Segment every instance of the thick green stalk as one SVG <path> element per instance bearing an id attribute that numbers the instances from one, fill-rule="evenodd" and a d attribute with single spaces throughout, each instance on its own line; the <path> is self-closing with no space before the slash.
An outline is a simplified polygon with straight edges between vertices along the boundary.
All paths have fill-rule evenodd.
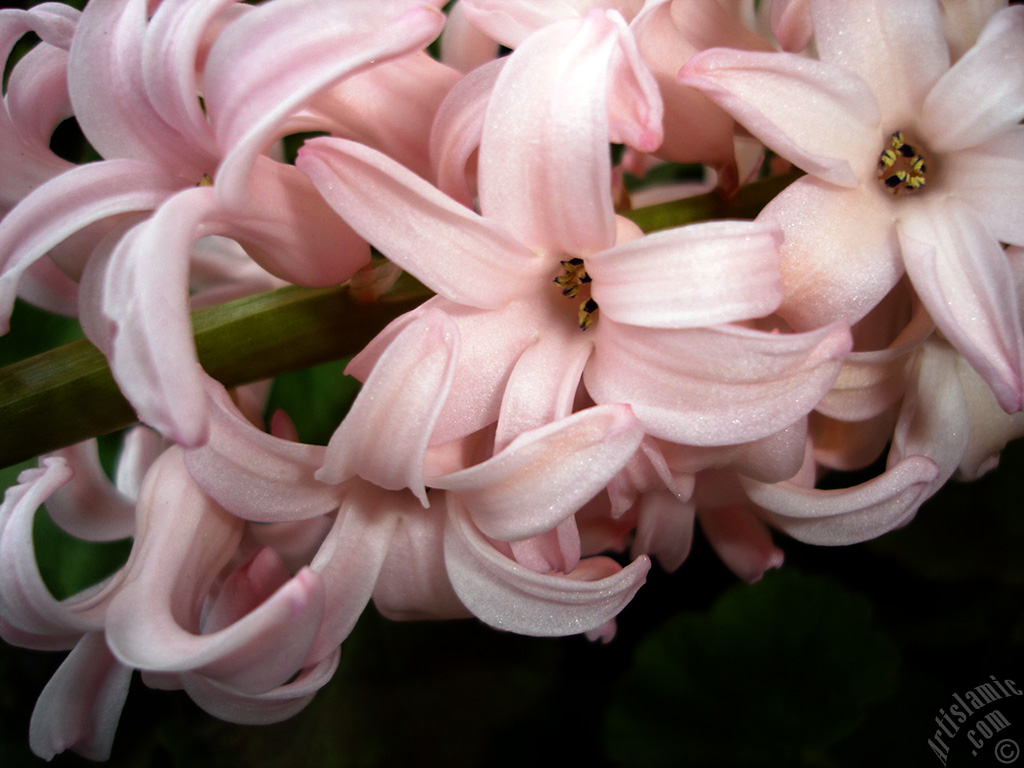
<path id="1" fill-rule="evenodd" d="M 430 294 L 424 289 L 405 290 L 373 303 L 358 302 L 345 287 L 318 289 L 288 287 L 193 313 L 193 327 L 199 359 L 205 370 L 228 387 L 257 381 L 356 353 L 393 318 L 420 305 Z M 0 369 L 0 466 L 6 466 L 61 447 L 123 428 L 137 421 L 137 415 L 119 391 L 102 352 L 83 339 Z"/>
<path id="2" fill-rule="evenodd" d="M 262 380 L 356 353 L 391 320 L 419 305 L 431 294 L 425 289 L 400 282 L 398 289 L 377 302 L 359 302 L 344 286 L 326 289 L 284 288 L 193 313 L 193 327 L 199 359 L 205 370 L 228 387 Z M 88 341 L 77 341 L 0 369 L 0 468 L 137 422 L 137 415 L 120 393 L 103 355 Z M 625 213 L 647 232 L 713 218 L 751 218 L 795 176 L 782 176 L 747 186 L 730 200 L 713 193 Z"/>

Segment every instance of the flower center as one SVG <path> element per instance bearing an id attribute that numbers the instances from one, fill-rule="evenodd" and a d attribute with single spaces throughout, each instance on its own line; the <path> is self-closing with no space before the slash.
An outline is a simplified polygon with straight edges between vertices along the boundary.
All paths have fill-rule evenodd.
<path id="1" fill-rule="evenodd" d="M 205 172 L 199 182 L 194 186 L 199 187 L 206 187 L 213 186 L 214 182 L 212 177 Z"/>
<path id="2" fill-rule="evenodd" d="M 880 153 L 878 178 L 893 195 L 906 195 L 918 192 L 926 186 L 926 178 L 927 166 L 925 157 L 915 146 L 908 142 L 907 138 L 901 130 L 891 134 L 889 146 Z"/>
<path id="3" fill-rule="evenodd" d="M 584 261 L 578 257 L 560 262 L 564 272 L 555 278 L 554 282 L 561 288 L 562 295 L 569 298 L 577 298 L 582 292 L 584 297 L 579 306 L 577 317 L 577 322 L 580 329 L 586 331 L 596 319 L 595 315 L 598 309 L 598 304 L 589 296 L 590 291 L 589 286 L 591 279 L 585 270 Z"/>

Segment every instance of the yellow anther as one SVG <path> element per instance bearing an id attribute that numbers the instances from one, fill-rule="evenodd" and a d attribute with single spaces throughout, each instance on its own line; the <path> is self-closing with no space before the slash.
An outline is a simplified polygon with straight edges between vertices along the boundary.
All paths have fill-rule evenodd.
<path id="1" fill-rule="evenodd" d="M 926 164 L 924 159 L 907 140 L 902 130 L 891 134 L 889 146 L 880 153 L 878 178 L 894 195 L 914 193 L 926 187 Z"/>

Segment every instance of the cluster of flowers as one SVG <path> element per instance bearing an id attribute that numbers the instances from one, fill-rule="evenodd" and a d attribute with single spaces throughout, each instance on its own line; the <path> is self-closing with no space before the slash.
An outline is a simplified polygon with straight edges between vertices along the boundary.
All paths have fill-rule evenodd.
<path id="1" fill-rule="evenodd" d="M 0 507 L 0 637 L 22 647 L 72 650 L 40 698 L 31 722 L 31 748 L 46 758 L 68 747 L 96 760 L 107 757 L 133 669 L 152 687 L 181 689 L 213 715 L 245 724 L 278 721 L 300 710 L 335 671 L 341 644 L 370 600 L 391 619 L 475 617 L 522 634 L 612 636 L 615 617 L 645 580 L 652 557 L 670 571 L 687 558 L 696 519 L 717 554 L 741 578 L 752 581 L 783 562 L 770 528 L 818 545 L 857 543 L 902 525 L 952 475 L 970 479 L 993 467 L 1006 441 L 1022 434 L 1024 241 L 1024 7 L 951 0 L 744 3 L 733 0 L 458 0 L 448 11 L 426 0 L 92 0 L 82 13 L 56 2 L 0 13 L 0 49 L 6 57 L 28 31 L 40 40 L 11 70 L 0 116 L 0 317 L 8 318 L 16 296 L 78 318 L 145 425 L 129 431 L 113 482 L 102 472 L 91 442 L 56 452 L 22 475 Z M 263 385 L 228 391 L 201 370 L 191 338 L 190 309 L 283 285 L 338 285 L 357 276 L 365 291 L 384 291 L 391 272 L 371 262 L 370 244 L 437 294 L 391 324 L 348 365 L 363 388 L 327 446 L 301 444 L 283 413 L 262 428 Z M 726 197 L 760 174 L 763 159 L 805 172 L 751 221 L 711 221 L 646 234 L 620 213 L 630 198 L 621 181 L 663 162 L 704 164 Z M 42 503 L 59 527 L 88 542 L 134 537 L 129 562 L 103 583 L 61 602 L 45 589 L 32 551 L 32 518 Z M 54 127 L 71 114 L 101 159 L 76 166 L 50 151 Z M 887 470 L 857 487 L 816 489 L 823 472 L 869 467 L 888 448 Z M 282 158 L 280 138 L 315 131 L 292 165 Z M 689 188 L 669 186 L 634 193 L 632 204 L 686 194 Z M 424 49 L 441 34 L 439 59 Z"/>

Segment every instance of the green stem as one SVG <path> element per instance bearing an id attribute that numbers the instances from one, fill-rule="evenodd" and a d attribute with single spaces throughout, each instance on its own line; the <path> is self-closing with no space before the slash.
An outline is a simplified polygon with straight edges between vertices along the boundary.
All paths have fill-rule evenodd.
<path id="1" fill-rule="evenodd" d="M 326 289 L 286 288 L 193 312 L 193 328 L 199 361 L 209 374 L 229 387 L 270 378 L 358 352 L 391 320 L 421 304 L 431 293 L 422 287 L 403 287 L 373 303 L 360 302 L 344 286 Z M 0 436 L 0 468 L 59 448 L 121 429 L 137 421 L 137 417 L 115 383 L 103 354 L 83 339 L 0 369 Z M 730 200 L 713 193 L 624 213 L 647 232 L 714 218 L 751 218 L 795 176 L 786 175 L 747 186 Z"/>

